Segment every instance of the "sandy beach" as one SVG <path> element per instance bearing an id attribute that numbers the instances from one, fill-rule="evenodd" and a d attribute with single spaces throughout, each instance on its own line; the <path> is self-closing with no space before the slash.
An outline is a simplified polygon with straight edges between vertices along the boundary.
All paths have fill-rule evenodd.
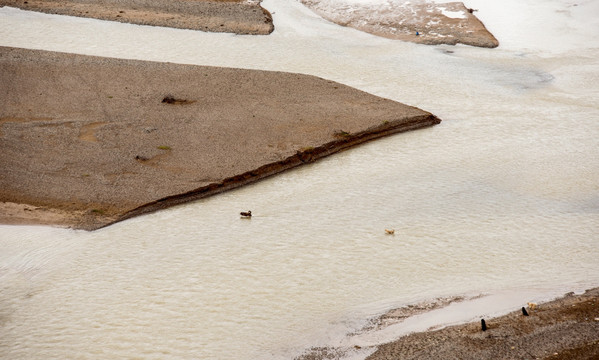
<path id="1" fill-rule="evenodd" d="M 0 125 L 0 147 L 4 155 L 0 161 L 3 172 L 0 182 L 0 220 L 4 223 L 26 223 L 59 225 L 91 230 L 120 220 L 194 200 L 241 186 L 375 138 L 437 124 L 440 120 L 428 112 L 368 94 L 338 83 L 314 77 L 287 73 L 206 67 L 113 59 L 0 47 L 0 80 L 7 90 L 1 100 Z"/>

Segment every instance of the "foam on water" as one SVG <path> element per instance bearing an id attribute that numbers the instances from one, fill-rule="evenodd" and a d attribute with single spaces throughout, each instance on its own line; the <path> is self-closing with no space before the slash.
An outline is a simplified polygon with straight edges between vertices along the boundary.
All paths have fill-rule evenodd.
<path id="1" fill-rule="evenodd" d="M 311 346 L 349 346 L 362 338 L 348 338 L 346 334 L 363 326 L 368 318 L 395 306 L 441 296 L 482 293 L 513 294 L 510 304 L 545 298 L 598 285 L 599 174 L 599 106 L 599 37 L 587 33 L 594 22 L 587 14 L 597 6 L 591 1 L 580 1 L 575 10 L 563 1 L 468 1 L 502 43 L 496 50 L 445 46 L 429 47 L 383 39 L 326 22 L 295 1 L 267 1 L 263 3 L 274 15 L 276 30 L 272 35 L 252 37 L 139 26 L 31 13 L 9 8 L 0 8 L 0 45 L 127 58 L 308 73 L 337 81 L 433 112 L 445 121 L 434 128 L 388 137 L 256 184 L 205 200 L 134 219 L 91 233 L 40 227 L 0 226 L 0 357 L 14 359 L 143 357 L 148 358 L 255 359 L 286 359 Z M 512 30 L 510 13 L 534 21 L 521 37 Z M 251 220 L 239 220 L 238 211 L 250 209 L 257 215 Z M 381 341 L 388 338 L 374 333 L 367 341 Z M 384 228 L 396 228 L 395 236 L 385 235 Z M 550 43 L 542 33 L 558 34 Z"/>

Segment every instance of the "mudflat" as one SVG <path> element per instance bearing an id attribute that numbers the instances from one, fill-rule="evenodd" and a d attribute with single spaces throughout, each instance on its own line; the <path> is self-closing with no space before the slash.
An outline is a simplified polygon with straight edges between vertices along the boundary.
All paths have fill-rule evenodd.
<path id="1" fill-rule="evenodd" d="M 332 81 L 298 74 L 115 59 L 34 50 L 0 47 L 0 153 L 0 223 L 51 224 L 91 230 L 134 216 L 208 196 L 252 182 L 378 137 L 437 124 L 441 120 L 426 111 L 372 95 Z"/>
<path id="2" fill-rule="evenodd" d="M 214 32 L 227 32 L 240 34 L 263 35 L 270 34 L 274 28 L 271 14 L 265 9 L 260 6 L 260 1 L 236 0 L 72 0 L 0 0 L 0 6 L 8 6 L 28 10 L 53 14 L 92 18 L 143 25 L 158 26 Z"/>

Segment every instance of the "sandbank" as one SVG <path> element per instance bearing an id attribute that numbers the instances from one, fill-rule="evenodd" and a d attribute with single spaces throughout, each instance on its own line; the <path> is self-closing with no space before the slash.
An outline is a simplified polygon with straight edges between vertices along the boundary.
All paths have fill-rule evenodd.
<path id="1" fill-rule="evenodd" d="M 0 0 L 0 6 L 8 6 L 33 11 L 53 14 L 92 18 L 143 25 L 158 26 L 214 32 L 226 32 L 239 34 L 262 35 L 270 34 L 274 30 L 271 14 L 259 5 L 260 1 L 250 0 L 105 0 Z"/>
<path id="2" fill-rule="evenodd" d="M 301 0 L 302 3 L 324 18 L 339 25 L 351 27 L 372 34 L 383 37 L 427 45 L 436 45 L 443 44 L 454 45 L 459 43 L 472 46 L 492 48 L 496 47 L 500 44 L 475 15 L 476 9 L 467 8 L 462 2 L 449 2 L 441 4 L 426 2 L 408 2 L 404 3 L 398 2 L 364 3 L 348 2 L 344 0 L 339 0 L 323 2 L 316 0 Z"/>
<path id="3" fill-rule="evenodd" d="M 4 84 L 0 102 L 0 222 L 15 224 L 50 224 L 92 230 L 123 219 L 191 201 L 238 187 L 315 160 L 375 138 L 437 124 L 441 120 L 426 111 L 375 96 L 335 82 L 311 76 L 288 73 L 186 65 L 105 58 L 34 50 L 0 47 L 0 83 Z"/>
<path id="4" fill-rule="evenodd" d="M 260 6 L 260 0 L 103 0 L 96 1 L 84 0 L 0 0 L 0 6 L 8 6 L 31 11 L 90 18 L 143 25 L 159 26 L 213 32 L 226 32 L 239 34 L 260 35 L 270 34 L 274 29 L 272 15 L 265 9 Z M 322 2 L 317 0 L 300 0 L 303 4 L 320 16 L 332 22 L 383 37 L 422 44 L 433 45 L 445 44 L 454 45 L 459 43 L 473 46 L 494 48 L 498 46 L 498 41 L 475 15 L 476 9 L 467 8 L 462 2 L 432 3 L 410 3 L 358 4 L 354 2 L 347 3 L 342 0 Z"/>

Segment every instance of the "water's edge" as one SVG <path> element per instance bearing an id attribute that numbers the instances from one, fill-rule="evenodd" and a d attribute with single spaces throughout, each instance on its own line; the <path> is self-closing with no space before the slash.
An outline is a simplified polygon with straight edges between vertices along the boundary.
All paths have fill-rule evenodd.
<path id="1" fill-rule="evenodd" d="M 355 134 L 348 134 L 339 139 L 324 144 L 318 147 L 300 150 L 295 154 L 280 161 L 266 164 L 256 169 L 242 173 L 188 192 L 159 199 L 126 212 L 115 220 L 110 219 L 98 219 L 97 222 L 85 224 L 77 229 L 86 230 L 96 230 L 130 218 L 154 212 L 178 205 L 191 202 L 250 184 L 304 164 L 312 163 L 322 158 L 353 147 L 366 142 L 394 134 L 428 127 L 441 123 L 440 119 L 430 113 L 429 115 L 416 116 L 407 122 L 400 120 L 392 121 L 363 131 Z"/>

